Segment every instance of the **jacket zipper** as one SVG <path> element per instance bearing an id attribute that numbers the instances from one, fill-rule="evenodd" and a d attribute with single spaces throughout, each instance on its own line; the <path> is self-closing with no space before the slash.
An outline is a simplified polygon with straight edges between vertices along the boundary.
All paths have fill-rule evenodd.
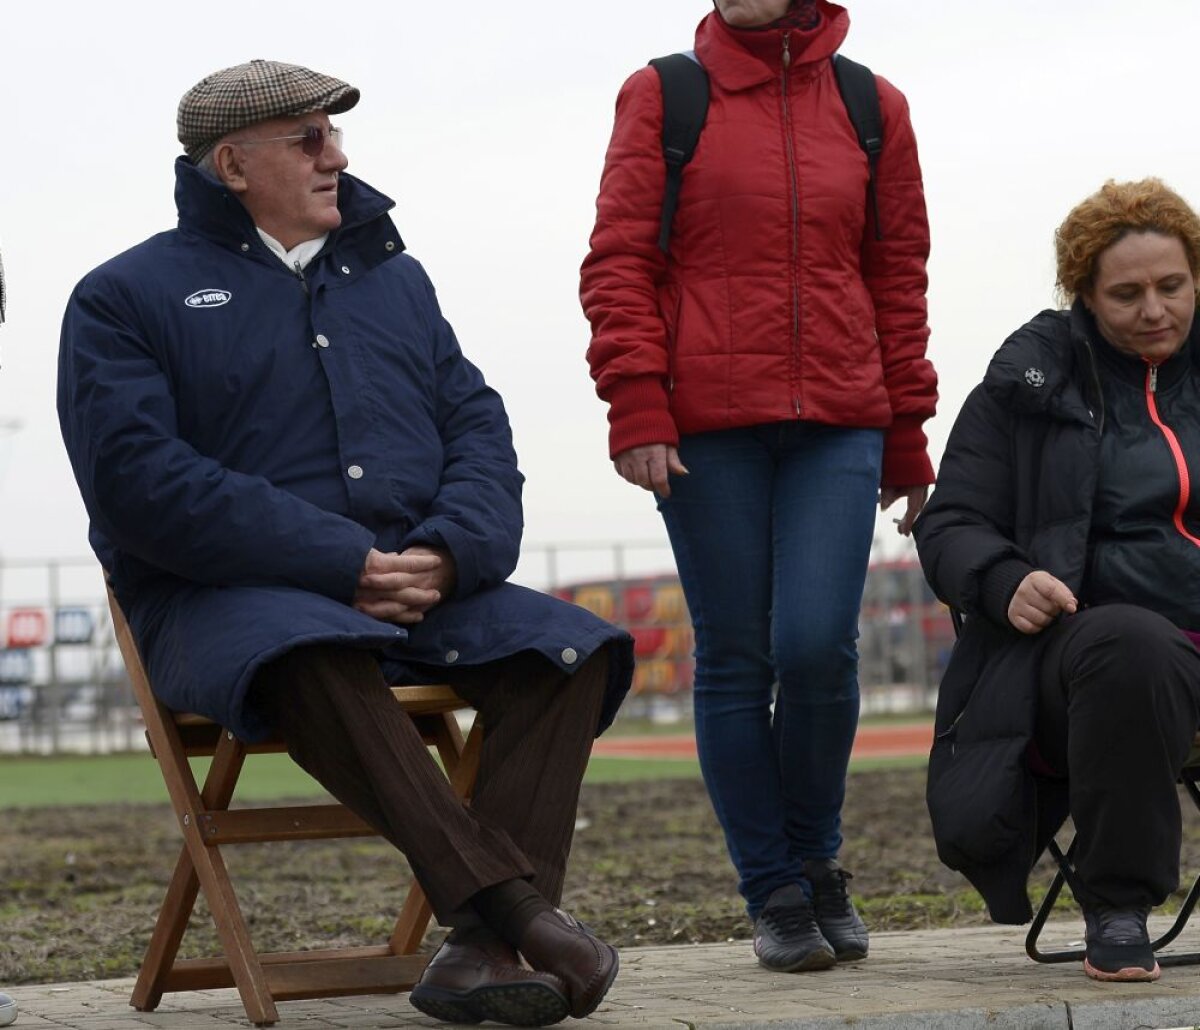
<path id="1" fill-rule="evenodd" d="M 1158 365 L 1148 364 L 1145 389 L 1146 402 L 1150 418 L 1163 435 L 1175 463 L 1179 484 L 1179 496 L 1173 517 L 1174 524 L 1179 533 L 1195 545 L 1200 546 L 1200 539 L 1188 531 L 1184 522 L 1184 515 L 1190 500 L 1190 477 L 1182 448 L 1176 435 L 1160 417 L 1156 401 Z"/>
<path id="2" fill-rule="evenodd" d="M 299 259 L 294 262 L 294 272 L 306 296 L 310 296 L 310 290 Z"/>
<path id="3" fill-rule="evenodd" d="M 788 71 L 791 59 L 789 41 L 789 31 L 785 29 L 782 38 L 782 65 L 781 80 L 783 125 L 790 186 L 791 212 L 791 273 L 792 305 L 792 331 L 791 350 L 794 394 L 792 400 L 796 416 L 801 415 L 801 403 L 799 395 L 800 369 L 800 308 L 798 278 L 799 256 L 799 201 L 794 148 L 790 126 L 790 109 L 788 99 Z"/>
<path id="4" fill-rule="evenodd" d="M 1082 344 L 1088 360 L 1088 368 L 1093 390 L 1095 407 L 1099 409 L 1099 417 L 1097 418 L 1092 407 L 1088 407 L 1089 414 L 1097 425 L 1098 433 L 1102 435 L 1104 430 L 1106 411 L 1095 356 L 1089 341 L 1084 337 Z M 1088 401 L 1085 392 L 1085 403 Z"/>

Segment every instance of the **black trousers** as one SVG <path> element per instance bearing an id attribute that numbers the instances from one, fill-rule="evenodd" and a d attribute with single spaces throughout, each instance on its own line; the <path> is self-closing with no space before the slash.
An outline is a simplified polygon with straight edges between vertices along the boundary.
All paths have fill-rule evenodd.
<path id="1" fill-rule="evenodd" d="M 1200 720 L 1200 653 L 1172 623 L 1152 611 L 1129 605 L 1104 605 L 1064 618 L 1044 632 L 1036 739 L 1038 750 L 1051 769 L 1067 778 L 1070 810 L 1077 834 L 1075 865 L 1085 904 L 1124 907 L 1160 905 L 1178 885 L 1181 818 L 1176 781 L 1190 751 Z"/>
<path id="2" fill-rule="evenodd" d="M 480 889 L 514 878 L 527 878 L 552 905 L 560 900 L 580 790 L 607 682 L 608 655 L 602 648 L 570 676 L 536 653 L 526 652 L 483 667 L 431 670 L 428 682 L 449 682 L 476 709 L 485 726 L 479 773 L 470 807 L 462 805 L 430 754 L 411 718 L 396 704 L 372 653 L 350 648 L 322 645 L 298 648 L 262 667 L 252 683 L 250 700 L 280 732 L 293 759 L 332 794 L 405 854 L 442 925 L 466 925 L 476 920 L 467 900 Z"/>

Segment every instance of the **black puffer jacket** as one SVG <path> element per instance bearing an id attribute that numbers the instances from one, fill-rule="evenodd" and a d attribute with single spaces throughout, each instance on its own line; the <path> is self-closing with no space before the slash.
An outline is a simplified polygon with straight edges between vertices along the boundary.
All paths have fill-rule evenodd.
<path id="1" fill-rule="evenodd" d="M 1109 362 L 1099 360 L 1091 318 L 1078 303 L 1071 312 L 1044 312 L 1011 336 L 993 358 L 983 382 L 968 396 L 951 432 L 933 495 L 914 527 L 922 568 L 937 596 L 967 617 L 940 688 L 926 795 L 939 855 L 945 864 L 964 873 L 982 894 L 995 921 L 1017 923 L 1032 917 L 1024 885 L 1035 860 L 1067 814 L 1065 783 L 1032 775 L 1027 759 L 1036 708 L 1038 636 L 1024 636 L 1007 624 L 1007 604 L 1020 581 L 1033 569 L 1048 569 L 1086 603 L 1096 494 L 1108 396 L 1120 403 L 1123 422 L 1149 421 L 1135 387 L 1115 389 Z M 1184 352 L 1172 362 L 1175 375 L 1200 378 L 1196 325 Z M 1169 421 L 1200 426 L 1200 411 L 1175 409 Z M 1174 475 L 1171 462 L 1155 462 L 1150 474 Z M 1147 590 L 1171 597 L 1171 584 L 1148 584 Z M 1195 389 L 1171 391 L 1177 397 L 1196 398 Z M 1162 447 L 1147 434 L 1147 447 Z M 1163 482 L 1161 494 L 1177 487 Z"/>

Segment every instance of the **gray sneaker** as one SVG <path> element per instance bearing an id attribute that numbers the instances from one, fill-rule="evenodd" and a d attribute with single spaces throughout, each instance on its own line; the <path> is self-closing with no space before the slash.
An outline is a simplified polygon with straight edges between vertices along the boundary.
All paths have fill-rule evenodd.
<path id="1" fill-rule="evenodd" d="M 1151 946 L 1147 928 L 1148 907 L 1123 909 L 1083 906 L 1086 928 L 1086 945 L 1084 967 L 1086 975 L 1095 980 L 1120 982 L 1153 981 L 1159 979 L 1160 969 Z"/>
<path id="2" fill-rule="evenodd" d="M 833 949 L 818 927 L 812 902 L 797 883 L 776 889 L 771 895 L 754 924 L 754 951 L 761 965 L 770 970 L 781 972 L 796 972 L 831 968 L 836 961 Z"/>
<path id="3" fill-rule="evenodd" d="M 817 923 L 822 933 L 830 943 L 839 962 L 860 960 L 866 957 L 869 947 L 868 931 L 849 897 L 847 881 L 853 877 L 833 859 L 805 861 L 805 874 L 813 889 L 813 900 Z"/>

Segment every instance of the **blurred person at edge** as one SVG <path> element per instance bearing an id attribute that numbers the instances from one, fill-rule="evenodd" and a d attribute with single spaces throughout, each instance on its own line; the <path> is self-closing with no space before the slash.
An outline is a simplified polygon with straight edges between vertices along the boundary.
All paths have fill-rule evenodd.
<path id="1" fill-rule="evenodd" d="M 922 425 L 935 411 L 937 378 L 927 357 L 926 270 L 928 227 L 916 146 L 905 99 L 893 85 L 877 76 L 885 137 L 877 171 L 878 227 L 868 199 L 868 165 L 841 99 L 831 59 L 849 31 L 848 11 L 824 0 L 718 0 L 695 32 L 695 56 L 711 78 L 707 123 L 684 175 L 667 254 L 657 246 L 664 185 L 662 91 L 654 69 L 636 71 L 621 88 L 597 203 L 597 219 L 581 274 L 581 299 L 593 331 L 588 358 L 599 396 L 609 404 L 610 456 L 623 479 L 654 493 L 669 535 L 695 631 L 695 724 L 702 771 L 754 926 L 754 951 L 761 965 L 780 972 L 822 969 L 867 956 L 869 936 L 846 891 L 849 874 L 838 862 L 846 774 L 859 713 L 858 620 L 876 513 L 902 500 L 898 529 L 907 535 L 934 478 Z"/>
<path id="2" fill-rule="evenodd" d="M 1033 864 L 1069 813 L 1076 829 L 1073 887 L 1086 919 L 1085 973 L 1097 980 L 1154 980 L 1160 973 L 1147 933 L 1147 914 L 1178 886 L 1181 825 L 1176 780 L 1194 742 L 1200 711 L 1200 495 L 1192 486 L 1200 475 L 1200 344 L 1195 316 L 1200 265 L 1200 216 L 1157 178 L 1106 185 L 1072 209 L 1056 232 L 1057 285 L 1070 310 L 1042 312 L 1005 341 L 955 420 L 931 499 L 914 526 L 920 561 L 937 596 L 966 617 L 941 685 L 926 793 L 940 858 L 972 880 L 997 922 L 1027 922 L 1032 915 L 1025 884 Z"/>
<path id="3" fill-rule="evenodd" d="M 461 351 L 422 267 L 408 255 L 389 215 L 393 202 L 348 172 L 341 130 L 329 121 L 357 104 L 360 91 L 339 80 L 295 65 L 257 60 L 209 75 L 183 95 L 177 132 L 186 152 L 174 164 L 179 224 L 91 271 L 75 289 L 65 314 L 60 355 L 59 409 L 64 439 L 90 518 L 92 543 L 130 622 L 156 690 L 169 708 L 202 713 L 250 742 L 274 726 L 299 764 L 406 855 L 440 922 L 453 928 L 409 996 L 416 1007 L 440 1020 L 540 1025 L 587 1015 L 599 1005 L 618 971 L 617 951 L 557 907 L 592 738 L 608 725 L 632 678 L 632 641 L 627 634 L 573 605 L 506 582 L 520 555 L 522 484 L 503 403 Z M 486 728 L 472 804 L 463 807 L 389 689 L 389 683 L 449 682 L 476 708 Z"/>
<path id="4" fill-rule="evenodd" d="M 15 1000 L 7 994 L 0 992 L 0 1026 L 6 1026 L 15 1021 L 17 1013 L 17 1006 Z M 6 309 L 6 291 L 2 256 L 0 256 L 0 325 L 4 324 Z"/>

